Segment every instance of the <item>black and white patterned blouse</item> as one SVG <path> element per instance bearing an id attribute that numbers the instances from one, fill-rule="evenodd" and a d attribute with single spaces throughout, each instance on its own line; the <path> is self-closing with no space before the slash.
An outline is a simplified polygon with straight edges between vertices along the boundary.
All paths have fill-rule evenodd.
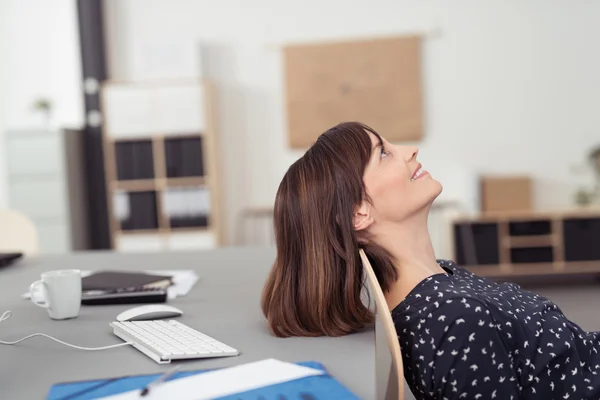
<path id="1" fill-rule="evenodd" d="M 600 332 L 587 332 L 566 318 L 558 307 L 546 298 L 524 290 L 514 283 L 497 283 L 489 279 L 477 276 L 449 261 L 438 261 L 447 273 L 437 274 L 420 282 L 392 312 L 402 351 L 406 380 L 417 399 L 515 400 L 520 399 L 550 400 L 557 399 L 600 400 Z"/>

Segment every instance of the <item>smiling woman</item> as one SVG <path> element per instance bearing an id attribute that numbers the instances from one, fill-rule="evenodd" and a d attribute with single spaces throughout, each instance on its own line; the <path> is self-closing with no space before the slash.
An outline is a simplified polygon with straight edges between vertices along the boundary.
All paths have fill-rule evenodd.
<path id="1" fill-rule="evenodd" d="M 579 398 L 600 399 L 600 332 L 587 332 L 565 317 L 559 308 L 548 300 L 511 283 L 502 284 L 477 276 L 449 261 L 436 259 L 427 228 L 427 218 L 432 204 L 443 188 L 417 161 L 418 148 L 390 144 L 375 131 L 360 123 L 342 123 L 323 133 L 309 150 L 288 169 L 276 195 L 274 220 L 277 250 L 277 256 L 262 293 L 262 308 L 273 334 L 279 336 L 339 336 L 358 331 L 374 319 L 360 297 L 364 281 L 359 249 L 363 249 L 371 264 L 389 307 L 403 352 L 404 375 L 413 393 L 419 399 L 534 399 Z"/>
<path id="2" fill-rule="evenodd" d="M 263 293 L 262 307 L 269 320 L 272 331 L 279 336 L 291 336 L 344 335 L 361 329 L 365 324 L 373 321 L 373 316 L 361 301 L 362 271 L 357 249 L 361 246 L 377 266 L 375 272 L 384 292 L 388 292 L 391 302 L 402 296 L 402 290 L 394 290 L 391 285 L 398 280 L 400 271 L 394 266 L 393 258 L 386 245 L 385 231 L 395 224 L 400 224 L 426 212 L 441 190 L 441 185 L 422 169 L 416 158 L 418 151 L 413 147 L 392 145 L 369 127 L 359 123 L 343 123 L 327 131 L 303 157 L 290 167 L 281 184 L 276 198 L 274 215 L 278 255 L 277 260 Z M 418 274 L 426 275 L 442 271 L 434 261 Z M 381 241 L 377 242 L 371 238 L 382 234 Z"/>
<path id="3" fill-rule="evenodd" d="M 274 216 L 278 253 L 276 262 L 263 292 L 262 307 L 269 320 L 272 331 L 278 336 L 338 336 L 361 330 L 364 325 L 373 321 L 373 315 L 362 302 L 360 296 L 362 285 L 362 268 L 358 254 L 358 241 L 365 243 L 369 255 L 377 260 L 379 281 L 383 288 L 388 288 L 397 277 L 397 273 L 386 250 L 355 233 L 352 220 L 353 209 L 365 196 L 363 177 L 367 164 L 383 161 L 384 153 L 380 142 L 378 157 L 369 135 L 379 138 L 375 132 L 359 124 L 344 124 L 332 129 L 329 133 L 320 137 L 315 145 L 298 161 L 290 167 L 279 188 L 274 209 Z"/>

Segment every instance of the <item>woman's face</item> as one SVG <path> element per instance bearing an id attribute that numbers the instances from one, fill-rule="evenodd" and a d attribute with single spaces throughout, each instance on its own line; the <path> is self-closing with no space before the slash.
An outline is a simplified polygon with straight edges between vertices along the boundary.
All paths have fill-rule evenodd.
<path id="1" fill-rule="evenodd" d="M 371 204 L 363 203 L 357 212 L 365 214 L 355 222 L 362 221 L 368 225 L 362 227 L 357 225 L 357 229 L 363 229 L 373 223 L 390 222 L 401 222 L 414 215 L 427 209 L 441 192 L 442 188 L 441 184 L 432 178 L 417 160 L 418 148 L 410 146 L 393 145 L 382 138 L 381 144 L 377 136 L 370 134 L 372 146 L 372 153 L 363 178 L 367 193 L 371 200 Z"/>

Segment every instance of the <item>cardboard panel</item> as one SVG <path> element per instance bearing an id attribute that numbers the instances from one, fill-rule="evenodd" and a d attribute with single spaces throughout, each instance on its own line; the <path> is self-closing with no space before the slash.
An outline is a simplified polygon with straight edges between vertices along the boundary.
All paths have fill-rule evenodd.
<path id="1" fill-rule="evenodd" d="M 421 39 L 416 36 L 366 40 L 362 41 L 290 46 L 284 48 L 285 82 L 289 145 L 293 148 L 307 148 L 328 128 L 345 121 L 360 121 L 370 126 L 392 142 L 415 141 L 421 139 L 423 134 L 421 78 Z"/>
<path id="2" fill-rule="evenodd" d="M 528 211 L 533 210 L 533 183 L 530 177 L 524 176 L 508 176 L 504 177 L 494 176 L 485 176 L 481 178 L 481 212 Z"/>

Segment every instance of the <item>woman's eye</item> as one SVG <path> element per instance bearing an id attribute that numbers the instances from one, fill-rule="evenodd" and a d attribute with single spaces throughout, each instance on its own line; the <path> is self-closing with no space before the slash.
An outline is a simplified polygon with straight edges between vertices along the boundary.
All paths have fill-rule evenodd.
<path id="1" fill-rule="evenodd" d="M 383 158 L 389 155 L 389 152 L 383 147 L 381 147 L 381 158 Z"/>

